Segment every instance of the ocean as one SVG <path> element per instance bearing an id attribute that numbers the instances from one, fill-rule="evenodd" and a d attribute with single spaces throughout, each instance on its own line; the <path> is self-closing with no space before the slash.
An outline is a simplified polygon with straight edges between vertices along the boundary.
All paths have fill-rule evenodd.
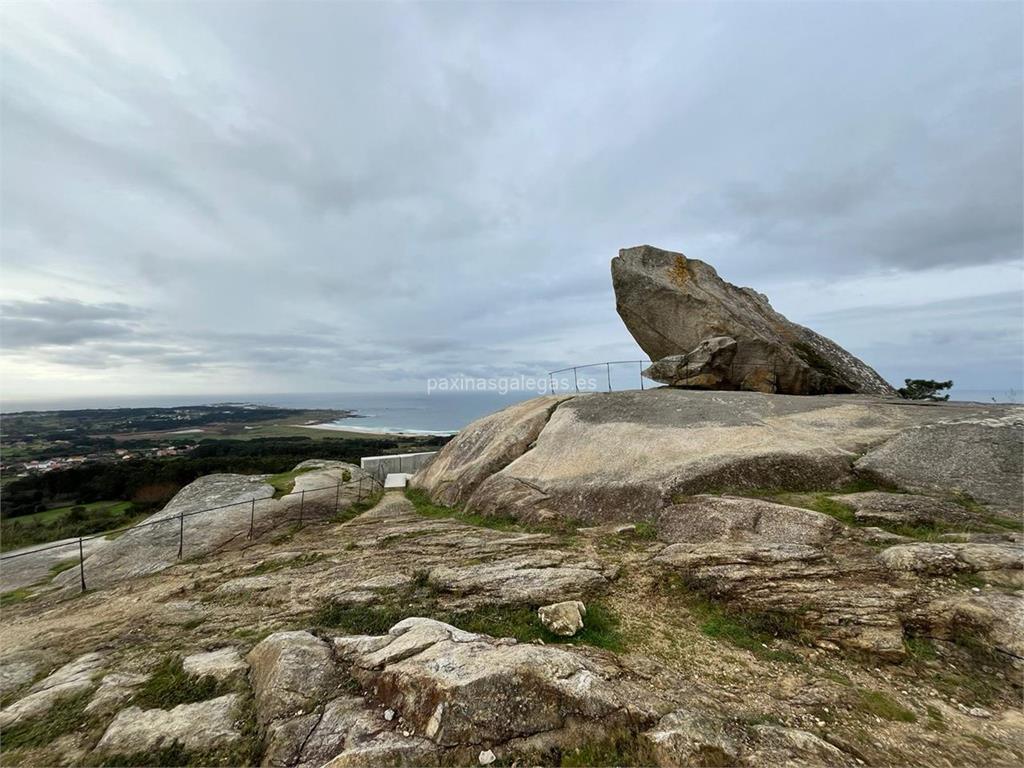
<path id="1" fill-rule="evenodd" d="M 312 393 L 249 395 L 128 396 L 80 397 L 41 401 L 4 401 L 2 409 L 5 413 L 23 410 L 60 410 L 94 408 L 139 407 L 167 407 L 225 402 L 245 402 L 292 408 L 323 408 L 355 411 L 359 417 L 339 420 L 331 425 L 338 429 L 382 434 L 397 433 L 420 434 L 453 434 L 478 418 L 530 397 L 535 393 L 516 392 L 503 395 L 496 393 L 377 393 Z M 951 399 L 963 401 L 1013 403 L 1022 403 L 1022 390 L 954 389 Z"/>

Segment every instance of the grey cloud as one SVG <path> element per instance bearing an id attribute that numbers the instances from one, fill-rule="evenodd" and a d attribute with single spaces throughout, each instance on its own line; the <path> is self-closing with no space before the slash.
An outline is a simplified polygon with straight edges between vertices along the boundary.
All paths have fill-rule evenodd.
<path id="1" fill-rule="evenodd" d="M 542 371 L 574 362 L 640 355 L 615 314 L 607 263 L 618 248 L 648 242 L 708 260 L 728 279 L 772 294 L 798 283 L 859 284 L 892 279 L 906 285 L 973 267 L 964 296 L 1008 289 L 995 283 L 1022 257 L 1022 9 L 1012 4 L 892 5 L 883 13 L 863 4 L 481 4 L 259 3 L 240 14 L 226 4 L 135 4 L 47 9 L 34 3 L 0 8 L 6 26 L 20 33 L 0 40 L 3 257 L 4 345 L 23 364 L 110 365 L 112 387 L 126 368 L 159 389 L 177 390 L 175 375 L 227 376 L 258 391 L 287 380 L 304 389 L 397 386 L 450 371 Z M 975 365 L 1005 350 L 992 376 L 1014 376 L 1024 363 L 1004 320 L 982 307 L 874 307 L 868 296 L 861 311 L 801 317 L 899 377 L 901 358 L 942 363 L 952 347 Z M 61 310 L 39 298 L 54 295 L 83 300 Z M 101 14 L 79 25 L 76 14 Z"/>

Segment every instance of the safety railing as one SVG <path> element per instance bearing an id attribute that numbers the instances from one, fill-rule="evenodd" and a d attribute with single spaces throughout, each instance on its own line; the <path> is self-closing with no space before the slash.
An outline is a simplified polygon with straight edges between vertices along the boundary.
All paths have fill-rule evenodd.
<path id="1" fill-rule="evenodd" d="M 604 368 L 607 389 L 603 390 L 599 387 L 585 387 L 585 391 L 615 391 L 612 382 L 612 366 L 638 365 L 639 390 L 646 389 L 643 369 L 653 363 L 649 360 L 626 360 L 624 361 L 612 361 L 572 366 L 548 372 L 549 390 L 553 392 L 558 390 L 555 377 L 571 371 L 573 380 L 570 386 L 577 392 L 581 392 L 579 372 L 587 369 Z M 778 392 L 778 379 L 775 360 L 768 362 L 754 363 L 738 366 L 730 365 L 729 379 L 733 382 L 737 381 L 736 373 L 743 373 L 744 377 L 752 373 L 765 373 L 765 384 L 771 392 Z M 685 387 L 697 382 L 702 374 L 689 374 L 676 382 L 675 386 Z M 631 389 L 633 387 L 621 387 L 620 390 Z"/>
<path id="2" fill-rule="evenodd" d="M 357 490 L 355 504 L 370 498 L 383 489 L 383 481 L 378 477 L 379 473 L 363 471 L 357 480 L 345 481 L 339 478 L 336 484 L 291 492 L 276 496 L 249 499 L 199 510 L 185 511 L 183 507 L 178 513 L 120 528 L 103 531 L 98 533 L 0 555 L 0 566 L 17 559 L 63 548 L 77 548 L 81 590 L 86 592 L 86 584 L 84 542 L 140 530 L 160 525 L 178 523 L 178 545 L 177 558 L 181 559 L 184 554 L 185 530 L 185 520 L 192 517 L 244 506 L 249 506 L 249 525 L 247 539 L 253 539 L 256 531 L 256 509 L 258 501 L 279 500 L 291 496 L 299 496 L 297 522 L 300 527 L 304 524 L 304 518 L 307 496 L 323 491 L 335 491 L 333 507 L 336 515 L 340 508 L 342 488 L 354 484 Z M 296 522 L 296 518 L 286 516 L 273 520 L 267 531 L 289 522 Z"/>
<path id="3" fill-rule="evenodd" d="M 573 380 L 572 385 L 576 392 L 580 392 L 579 379 L 579 371 L 592 368 L 604 368 L 607 382 L 607 391 L 613 391 L 612 380 L 612 366 L 639 365 L 638 374 L 641 390 L 645 389 L 644 378 L 642 374 L 644 367 L 651 364 L 651 360 L 626 360 L 624 361 L 609 361 L 597 363 L 572 366 L 548 372 L 550 391 L 556 391 L 555 376 L 572 371 Z"/>

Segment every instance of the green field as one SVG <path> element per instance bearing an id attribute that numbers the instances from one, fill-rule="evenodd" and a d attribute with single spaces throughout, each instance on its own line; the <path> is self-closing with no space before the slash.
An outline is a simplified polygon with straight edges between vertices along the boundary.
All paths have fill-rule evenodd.
<path id="1" fill-rule="evenodd" d="M 80 505 L 71 505 L 47 510 L 19 517 L 14 519 L 25 522 L 30 521 L 47 524 L 66 516 L 70 514 L 74 506 L 82 507 L 89 516 L 118 516 L 131 507 L 131 502 L 123 501 L 99 501 Z"/>
<path id="2" fill-rule="evenodd" d="M 46 542 L 78 536 L 85 536 L 128 526 L 137 522 L 148 514 L 136 512 L 133 503 L 128 501 L 110 500 L 78 505 L 63 506 L 13 518 L 3 518 L 0 527 L 1 538 L 0 552 Z"/>

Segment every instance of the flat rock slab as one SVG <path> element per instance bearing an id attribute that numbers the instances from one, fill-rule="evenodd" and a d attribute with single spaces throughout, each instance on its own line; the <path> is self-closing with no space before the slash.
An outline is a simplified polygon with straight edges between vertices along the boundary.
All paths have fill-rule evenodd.
<path id="1" fill-rule="evenodd" d="M 906 524 L 910 525 L 931 524 L 938 522 L 955 523 L 962 523 L 976 518 L 963 507 L 953 502 L 926 496 L 875 491 L 864 492 L 831 496 L 831 500 L 841 503 L 852 508 L 857 523 L 869 526 L 883 524 Z"/>
<path id="2" fill-rule="evenodd" d="M 931 424 L 905 431 L 870 451 L 856 462 L 857 469 L 901 488 L 926 493 L 949 494 L 966 494 L 995 511 L 1018 518 L 1024 511 L 1024 485 L 1020 482 L 1024 473 L 1024 408 L 1007 407 L 1005 413 L 983 418 L 960 419 L 949 423 Z"/>
<path id="3" fill-rule="evenodd" d="M 225 680 L 239 674 L 244 674 L 248 668 L 247 663 L 241 658 L 237 649 L 232 647 L 226 647 L 215 650 L 186 656 L 183 660 L 182 665 L 185 672 L 195 676 L 211 676 L 219 680 Z"/>
<path id="4" fill-rule="evenodd" d="M 48 712 L 59 700 L 69 698 L 92 688 L 96 685 L 94 678 L 103 669 L 104 661 L 102 654 L 91 653 L 82 656 L 69 663 L 64 665 L 32 686 L 24 697 L 0 711 L 0 728 L 5 728 L 21 721 L 38 717 Z"/>
<path id="5" fill-rule="evenodd" d="M 987 571 L 1016 570 L 1024 569 L 1024 547 L 1006 544 L 960 543 L 914 543 L 897 545 L 886 549 L 879 554 L 879 560 L 888 568 L 895 571 L 905 571 L 927 576 L 948 576 L 958 573 L 971 573 Z"/>
<path id="6" fill-rule="evenodd" d="M 130 707 L 120 712 L 111 723 L 97 745 L 96 751 L 109 754 L 131 754 L 159 749 L 178 742 L 188 751 L 205 751 L 222 747 L 238 740 L 242 735 L 236 723 L 237 694 L 230 694 L 210 700 L 191 704 L 182 704 L 170 710 L 143 710 L 138 707 Z"/>
<path id="7" fill-rule="evenodd" d="M 748 539 L 764 543 L 779 543 L 821 545 L 838 535 L 844 527 L 834 519 L 818 512 L 756 499 L 724 496 L 698 495 L 664 509 L 657 517 L 659 538 L 672 542 L 704 542 Z"/>
<path id="8" fill-rule="evenodd" d="M 548 646 L 525 645 L 478 635 L 429 619 L 411 618 L 393 626 L 382 645 L 365 653 L 354 653 L 352 673 L 372 693 L 376 702 L 397 712 L 414 732 L 441 746 L 502 742 L 535 734 L 555 734 L 573 718 L 602 721 L 609 727 L 635 720 L 652 720 L 651 706 L 630 695 L 628 686 L 574 652 Z"/>
<path id="9" fill-rule="evenodd" d="M 431 569 L 428 574 L 428 583 L 437 590 L 462 595 L 485 596 L 501 603 L 535 603 L 562 598 L 577 599 L 603 589 L 607 584 L 607 578 L 600 563 L 554 550 L 542 550 L 529 554 L 515 556 L 493 562 L 456 567 L 440 567 Z"/>

